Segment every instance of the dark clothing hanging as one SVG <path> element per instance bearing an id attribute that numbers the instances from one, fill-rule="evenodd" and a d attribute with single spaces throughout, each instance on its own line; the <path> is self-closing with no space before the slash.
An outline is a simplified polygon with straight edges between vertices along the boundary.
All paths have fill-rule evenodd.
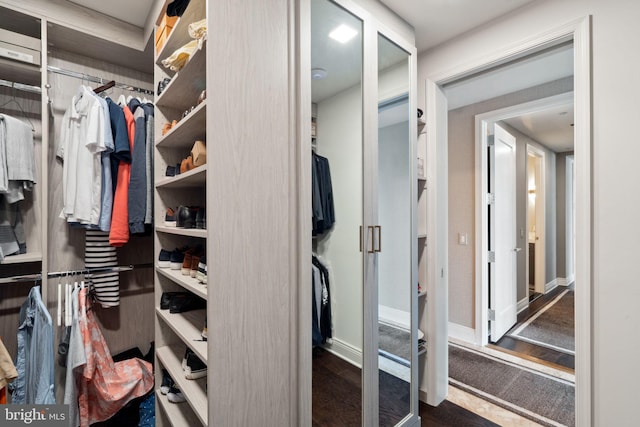
<path id="1" fill-rule="evenodd" d="M 106 99 L 109 109 L 111 128 L 113 136 L 115 148 L 111 155 L 112 182 L 113 192 L 115 193 L 117 183 L 118 167 L 120 162 L 131 164 L 131 154 L 128 137 L 127 127 L 123 109 L 109 98 Z"/>
<path id="2" fill-rule="evenodd" d="M 335 222 L 335 216 L 332 186 L 329 163 L 327 158 L 320 156 L 313 152 L 312 155 L 312 190 L 313 236 L 322 234 L 331 228 Z"/>
<path id="3" fill-rule="evenodd" d="M 320 271 L 320 283 L 317 283 L 315 276 L 312 278 L 313 288 L 313 308 L 312 313 L 313 317 L 312 326 L 313 324 L 312 337 L 314 346 L 324 344 L 328 338 L 332 338 L 332 330 L 330 285 L 329 276 L 329 270 L 316 256 L 312 256 L 312 264 Z M 316 292 L 320 287 L 322 296 L 319 304 L 316 296 Z"/>

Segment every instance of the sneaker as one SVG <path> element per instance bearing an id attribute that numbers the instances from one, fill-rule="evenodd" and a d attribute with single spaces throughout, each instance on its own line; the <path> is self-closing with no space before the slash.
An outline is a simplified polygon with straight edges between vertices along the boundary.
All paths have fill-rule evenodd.
<path id="1" fill-rule="evenodd" d="M 202 252 L 202 246 L 198 246 L 195 248 L 189 249 L 184 253 L 184 257 L 182 265 L 181 270 L 182 275 L 189 276 L 191 275 L 191 270 L 194 258 L 197 258 L 198 261 Z"/>
<path id="2" fill-rule="evenodd" d="M 196 355 L 190 348 L 187 348 L 184 357 L 182 361 L 182 366 L 185 373 L 185 378 L 192 380 L 204 377 L 207 375 L 207 366 Z"/>
<path id="3" fill-rule="evenodd" d="M 205 317 L 205 321 L 203 329 L 201 333 L 201 337 L 202 337 L 204 341 L 207 341 L 208 336 L 207 325 L 207 320 Z"/>
<path id="4" fill-rule="evenodd" d="M 171 256 L 171 252 L 163 249 L 161 249 L 158 258 L 158 266 L 161 268 L 169 268 L 170 266 Z"/>
<path id="5" fill-rule="evenodd" d="M 184 261 L 184 254 L 188 249 L 189 248 L 184 248 L 180 249 L 176 248 L 175 250 L 171 252 L 170 263 L 170 268 L 173 270 L 180 270 Z"/>
<path id="6" fill-rule="evenodd" d="M 176 227 L 177 223 L 176 218 L 176 214 L 174 210 L 170 207 L 168 207 L 165 216 L 164 225 L 168 227 Z"/>
<path id="7" fill-rule="evenodd" d="M 206 229 L 206 212 L 205 207 L 201 207 L 197 209 L 196 218 L 196 228 L 199 229 Z"/>
<path id="8" fill-rule="evenodd" d="M 162 369 L 162 381 L 160 389 L 161 394 L 166 395 L 170 390 L 170 389 L 174 384 L 173 380 L 165 369 Z"/>
<path id="9" fill-rule="evenodd" d="M 207 282 L 207 269 L 205 256 L 204 255 L 200 257 L 200 258 L 198 266 L 198 270 L 196 273 L 196 279 L 200 282 L 206 284 Z"/>
<path id="10" fill-rule="evenodd" d="M 176 166 L 168 165 L 165 172 L 165 176 L 171 177 L 176 176 L 177 172 L 179 175 L 179 167 L 176 171 Z"/>
<path id="11" fill-rule="evenodd" d="M 186 401 L 186 399 L 183 394 L 179 389 L 174 386 L 171 386 L 167 394 L 167 399 L 172 403 L 181 403 Z"/>

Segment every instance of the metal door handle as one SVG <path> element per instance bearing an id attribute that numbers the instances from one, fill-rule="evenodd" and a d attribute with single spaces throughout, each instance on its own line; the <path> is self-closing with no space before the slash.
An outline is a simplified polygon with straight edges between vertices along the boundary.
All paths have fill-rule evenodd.
<path id="1" fill-rule="evenodd" d="M 368 226 L 368 228 L 371 232 L 371 247 L 370 251 L 368 248 L 367 252 L 370 253 L 374 253 L 376 252 L 375 247 L 374 237 L 375 235 L 375 227 L 373 226 Z"/>
<path id="2" fill-rule="evenodd" d="M 381 252 L 381 226 L 379 225 L 377 225 L 373 227 L 378 230 L 378 246 L 377 250 L 374 251 L 376 252 Z"/>
<path id="3" fill-rule="evenodd" d="M 516 248 L 514 248 L 514 252 L 519 252 L 523 249 L 518 247 Z"/>

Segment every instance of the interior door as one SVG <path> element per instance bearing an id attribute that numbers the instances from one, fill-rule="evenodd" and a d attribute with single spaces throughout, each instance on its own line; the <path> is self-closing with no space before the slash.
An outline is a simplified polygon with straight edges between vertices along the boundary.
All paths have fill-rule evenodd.
<path id="1" fill-rule="evenodd" d="M 489 205 L 489 250 L 495 258 L 489 265 L 489 276 L 490 342 L 496 342 L 517 322 L 517 262 L 517 252 L 521 249 L 516 247 L 516 194 L 515 190 L 516 176 L 516 138 L 498 125 L 494 123 L 494 144 L 489 146 L 489 192 L 493 194 L 493 201 Z"/>

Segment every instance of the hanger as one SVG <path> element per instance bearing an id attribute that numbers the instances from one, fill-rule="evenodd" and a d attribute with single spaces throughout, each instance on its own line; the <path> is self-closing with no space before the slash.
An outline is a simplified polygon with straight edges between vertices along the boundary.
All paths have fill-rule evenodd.
<path id="1" fill-rule="evenodd" d="M 118 99 L 117 104 L 122 107 L 124 107 L 127 105 L 127 101 L 124 95 L 125 94 L 121 94 Z"/>
<path id="2" fill-rule="evenodd" d="M 107 90 L 115 86 L 116 82 L 113 80 L 112 80 L 94 89 L 93 88 L 94 93 L 98 94 Z"/>
<path id="3" fill-rule="evenodd" d="M 1 105 L 0 104 L 0 108 L 3 108 L 12 103 L 15 103 L 25 119 L 26 119 L 31 126 L 32 132 L 35 132 L 35 127 L 31 120 L 29 118 L 27 114 L 24 110 L 21 105 L 17 100 L 17 99 L 15 95 L 15 84 L 12 84 L 12 98 L 8 101 Z"/>

